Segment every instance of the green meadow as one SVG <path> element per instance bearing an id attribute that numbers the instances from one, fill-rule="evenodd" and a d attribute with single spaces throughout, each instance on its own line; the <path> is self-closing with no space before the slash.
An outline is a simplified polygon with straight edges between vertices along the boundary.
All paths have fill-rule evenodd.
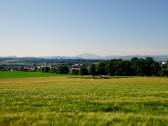
<path id="1" fill-rule="evenodd" d="M 62 76 L 64 75 L 56 74 L 49 73 L 37 72 L 29 72 L 15 71 L 0 71 L 0 79 L 7 78 L 5 79 L 12 78 L 22 78 L 37 77 L 51 77 Z M 64 76 L 66 76 L 65 74 Z"/>
<path id="2" fill-rule="evenodd" d="M 44 73 L 24 73 L 24 75 L 12 75 L 12 73 L 6 75 L 1 72 L 0 73 L 0 126 L 168 126 L 168 78 L 164 77 L 112 77 L 109 79 L 98 79 L 86 78 L 70 76 L 61 76 L 45 74 L 48 76 L 44 77 Z"/>

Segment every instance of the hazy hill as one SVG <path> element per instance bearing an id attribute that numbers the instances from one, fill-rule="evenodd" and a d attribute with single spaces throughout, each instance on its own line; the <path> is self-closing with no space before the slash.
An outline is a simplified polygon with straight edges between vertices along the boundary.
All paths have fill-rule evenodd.
<path id="1" fill-rule="evenodd" d="M 49 63 L 53 64 L 58 63 L 82 63 L 97 62 L 101 60 L 105 60 L 118 59 L 129 60 L 134 57 L 143 58 L 150 57 L 154 57 L 152 58 L 156 61 L 162 62 L 160 61 L 167 61 L 168 59 L 168 55 L 163 55 L 147 56 L 117 56 L 111 55 L 113 56 L 101 56 L 93 54 L 87 53 L 83 54 L 82 54 L 75 56 L 53 56 L 37 57 L 20 57 L 12 56 L 4 57 L 0 57 L 0 64 L 42 64 Z"/>

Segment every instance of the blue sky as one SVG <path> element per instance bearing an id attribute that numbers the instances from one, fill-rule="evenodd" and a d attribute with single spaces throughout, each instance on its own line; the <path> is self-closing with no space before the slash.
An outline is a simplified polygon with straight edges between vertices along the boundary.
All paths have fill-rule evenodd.
<path id="1" fill-rule="evenodd" d="M 72 56 L 84 53 L 92 53 L 104 56 L 105 55 L 141 55 L 168 54 L 168 0 L 0 0 L 0 56 L 16 55 L 19 56 L 46 56 L 63 55 Z"/>

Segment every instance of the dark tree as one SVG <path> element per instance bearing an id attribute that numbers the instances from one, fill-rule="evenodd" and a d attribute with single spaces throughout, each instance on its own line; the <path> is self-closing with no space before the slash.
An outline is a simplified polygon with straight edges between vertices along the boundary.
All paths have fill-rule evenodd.
<path id="1" fill-rule="evenodd" d="M 88 66 L 88 70 L 89 74 L 94 76 L 95 74 L 96 76 L 96 65 L 95 64 L 91 64 Z"/>
<path id="2" fill-rule="evenodd" d="M 134 74 L 133 69 L 132 69 L 130 61 L 124 60 L 126 61 L 122 61 L 122 76 L 133 76 Z"/>
<path id="3" fill-rule="evenodd" d="M 84 66 L 82 66 L 79 71 L 79 74 L 82 75 L 88 75 L 89 74 L 87 68 Z"/>
<path id="4" fill-rule="evenodd" d="M 107 63 L 105 67 L 106 71 L 109 75 L 116 76 L 122 76 L 126 74 L 128 72 L 123 71 L 123 69 L 127 69 L 127 67 L 123 66 L 124 62 L 123 60 L 119 59 L 115 59 L 113 60 L 112 60 L 108 63 Z"/>
<path id="5" fill-rule="evenodd" d="M 79 75 L 79 70 L 77 69 L 72 69 L 70 72 L 70 74 L 75 75 Z"/>
<path id="6" fill-rule="evenodd" d="M 115 59 L 108 61 L 103 61 L 105 62 L 96 61 L 99 62 L 97 65 L 93 64 L 90 64 L 87 68 L 87 65 L 88 63 L 84 65 L 83 64 L 79 70 L 78 67 L 74 69 L 71 69 L 70 73 L 74 75 L 79 75 L 77 74 L 83 75 L 87 75 L 89 74 L 94 76 L 97 75 L 102 75 L 121 76 L 158 76 L 160 75 L 167 76 L 168 66 L 168 60 L 166 64 L 162 65 L 158 62 L 154 61 L 153 58 L 149 57 L 145 58 L 146 59 L 141 58 L 137 58 L 135 57 L 130 60 Z M 59 66 L 48 68 L 50 67 L 43 67 L 42 70 L 43 72 L 47 72 L 63 74 L 67 74 L 69 73 L 69 69 L 67 65 L 59 65 Z"/>
<path id="7" fill-rule="evenodd" d="M 161 70 L 161 66 L 158 62 L 154 62 L 152 65 L 152 67 L 151 72 L 152 70 L 152 75 L 157 76 L 159 76 L 161 72 L 162 68 Z"/>
<path id="8" fill-rule="evenodd" d="M 133 73 L 131 74 L 138 76 L 144 76 L 144 71 L 143 73 L 144 67 L 143 68 L 144 63 L 144 59 L 139 59 L 135 57 L 131 59 L 131 67 L 133 71 Z"/>
<path id="9" fill-rule="evenodd" d="M 167 60 L 166 64 L 162 65 L 161 76 L 168 76 L 168 62 Z"/>
<path id="10" fill-rule="evenodd" d="M 69 69 L 67 65 L 59 65 L 58 67 L 57 65 L 57 70 L 58 74 L 68 74 L 69 73 Z"/>
<path id="11" fill-rule="evenodd" d="M 168 76 L 168 69 L 162 69 L 161 74 L 161 76 Z"/>
<path id="12" fill-rule="evenodd" d="M 98 65 L 97 63 L 96 70 L 97 75 L 106 75 L 105 67 L 105 63 L 101 63 L 101 61 Z"/>
<path id="13" fill-rule="evenodd" d="M 50 69 L 49 67 L 42 67 L 42 72 L 44 72 L 48 73 Z"/>
<path id="14" fill-rule="evenodd" d="M 52 67 L 52 69 L 51 67 L 49 72 L 52 73 L 57 73 L 57 71 L 56 67 Z"/>

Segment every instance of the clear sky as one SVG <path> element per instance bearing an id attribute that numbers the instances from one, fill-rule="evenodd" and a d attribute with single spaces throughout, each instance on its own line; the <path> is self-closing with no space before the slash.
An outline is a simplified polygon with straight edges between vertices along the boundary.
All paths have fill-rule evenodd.
<path id="1" fill-rule="evenodd" d="M 92 53 L 104 56 L 105 55 L 144 55 L 163 54 L 168 55 L 168 0 L 0 0 L 0 56 L 16 55 L 19 56 L 52 56 L 61 55 L 72 56 L 84 53 Z"/>

